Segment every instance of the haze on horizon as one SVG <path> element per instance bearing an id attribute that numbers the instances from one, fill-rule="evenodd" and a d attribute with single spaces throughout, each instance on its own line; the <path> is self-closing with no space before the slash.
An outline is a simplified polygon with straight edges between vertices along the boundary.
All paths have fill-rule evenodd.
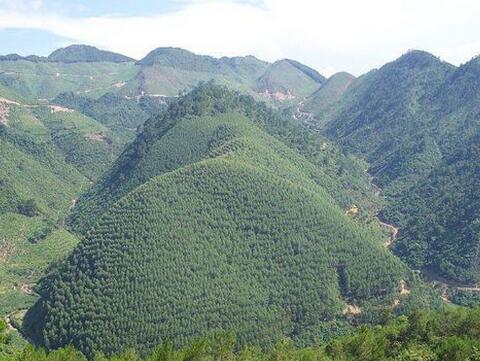
<path id="1" fill-rule="evenodd" d="M 463 63 L 480 53 L 480 2 L 472 0 L 427 0 L 420 2 L 413 0 L 394 1 L 368 0 L 360 2 L 352 0 L 324 1 L 299 0 L 295 2 L 284 0 L 171 0 L 165 1 L 143 0 L 105 1 L 85 0 L 0 0 L 0 54 L 12 53 L 46 55 L 57 48 L 76 43 L 82 43 L 117 52 L 139 59 L 151 50 L 161 46 L 176 46 L 201 54 L 217 56 L 253 55 L 261 59 L 272 61 L 284 58 L 292 58 L 315 68 L 327 76 L 337 71 L 347 71 L 359 75 L 396 58 L 411 48 L 428 51 L 455 65 Z"/>

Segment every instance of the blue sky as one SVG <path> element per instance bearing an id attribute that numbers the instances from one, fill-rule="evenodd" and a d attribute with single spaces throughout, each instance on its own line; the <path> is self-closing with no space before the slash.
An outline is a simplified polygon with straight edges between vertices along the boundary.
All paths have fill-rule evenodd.
<path id="1" fill-rule="evenodd" d="M 480 53 L 480 0 L 294 0 L 83 0 L 0 0 L 0 54 L 10 53 L 47 55 L 56 48 L 75 43 L 83 43 L 122 53 L 138 59 L 154 48 L 161 46 L 179 46 L 198 53 L 219 56 L 254 55 L 265 60 L 272 61 L 284 58 L 292 58 L 314 67 L 324 74 L 329 75 L 336 71 L 349 71 L 358 75 L 394 59 L 410 49 L 427 50 L 454 64 L 460 64 Z"/>

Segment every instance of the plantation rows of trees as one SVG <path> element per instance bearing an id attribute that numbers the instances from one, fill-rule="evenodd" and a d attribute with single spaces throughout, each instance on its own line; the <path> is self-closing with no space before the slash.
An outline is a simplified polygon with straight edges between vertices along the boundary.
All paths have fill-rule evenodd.
<path id="1" fill-rule="evenodd" d="M 265 131 L 266 125 L 251 119 L 262 119 L 274 129 L 274 122 L 284 120 L 266 111 L 265 116 L 254 115 L 262 111 L 262 106 L 245 107 L 243 98 L 222 88 L 209 84 L 171 105 L 167 114 L 181 113 L 172 123 L 147 122 L 144 131 L 118 162 L 114 171 L 100 182 L 106 192 L 101 199 L 114 204 L 99 218 L 89 218 L 93 214 L 101 214 L 104 204 L 87 194 L 74 220 L 96 223 L 85 233 L 85 238 L 65 262 L 43 281 L 40 288 L 41 300 L 27 315 L 26 326 L 48 349 L 73 344 L 90 357 L 96 349 L 111 354 L 129 345 L 143 353 L 168 340 L 180 346 L 215 329 L 235 329 L 241 343 L 256 342 L 266 346 L 287 335 L 299 345 L 305 345 L 346 332 L 358 322 L 375 321 L 384 310 L 407 311 L 414 304 L 428 306 L 432 303 L 431 294 L 411 271 L 388 251 L 369 229 L 362 227 L 347 216 L 334 197 L 331 168 L 322 169 L 319 164 L 308 159 L 292 147 L 297 133 L 285 133 L 285 139 L 291 139 L 292 148 L 280 141 L 282 137 Z M 124 192 L 128 193 L 114 203 L 107 197 L 117 197 Z M 403 283 L 408 290 L 401 294 Z"/>
<path id="2" fill-rule="evenodd" d="M 127 148 L 107 174 L 81 198 L 70 220 L 70 224 L 75 230 L 83 233 L 91 227 L 96 219 L 116 201 L 138 186 L 153 177 L 199 160 L 208 155 L 210 148 L 208 143 L 215 142 L 214 128 L 207 131 L 186 133 L 189 129 L 170 132 L 171 128 L 186 127 L 181 125 L 185 119 L 219 115 L 234 112 L 244 116 L 239 122 L 253 123 L 305 157 L 317 167 L 317 179 L 336 200 L 342 208 L 347 208 L 353 203 L 364 205 L 361 211 L 375 208 L 372 194 L 368 179 L 364 173 L 364 165 L 357 160 L 342 153 L 334 145 L 318 135 L 307 130 L 287 116 L 283 116 L 263 103 L 257 103 L 251 96 L 244 96 L 210 82 L 200 85 L 191 92 L 170 105 L 166 111 L 146 122 L 143 131 L 131 145 Z M 196 126 L 193 120 L 188 126 Z M 192 139 L 185 139 L 186 135 Z"/>
<path id="3" fill-rule="evenodd" d="M 141 356 L 132 349 L 111 357 L 106 357 L 99 354 L 93 357 L 94 361 L 242 361 L 419 361 L 480 361 L 480 309 L 459 309 L 453 310 L 445 310 L 427 313 L 416 311 L 408 317 L 391 318 L 386 315 L 382 325 L 373 327 L 362 326 L 351 334 L 336 338 L 332 341 L 301 349 L 288 339 L 281 339 L 268 348 L 262 348 L 253 345 L 241 345 L 233 333 L 214 333 L 192 342 L 188 346 L 178 349 L 168 342 L 156 347 L 152 353 Z M 3 354 L 2 361 L 87 361 L 87 358 L 70 346 L 48 353 L 41 349 L 35 349 L 31 345 L 16 355 Z M 11 341 L 5 334 L 5 325 L 0 322 L 0 353 Z"/>

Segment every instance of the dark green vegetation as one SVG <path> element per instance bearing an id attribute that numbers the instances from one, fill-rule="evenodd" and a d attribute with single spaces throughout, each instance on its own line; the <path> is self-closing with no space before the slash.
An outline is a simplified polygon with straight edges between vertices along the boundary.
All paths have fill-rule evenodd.
<path id="1" fill-rule="evenodd" d="M 479 264 L 480 248 L 480 162 L 480 59 L 476 58 L 458 68 L 442 62 L 430 54 L 418 51 L 412 51 L 376 71 L 372 71 L 354 82 L 337 105 L 336 110 L 325 128 L 325 133 L 332 139 L 340 143 L 347 150 L 365 158 L 370 165 L 369 171 L 388 199 L 388 205 L 381 214 L 382 218 L 400 228 L 398 240 L 394 246 L 395 252 L 403 257 L 413 268 L 426 269 L 460 281 L 471 282 L 480 280 Z"/>
<path id="2" fill-rule="evenodd" d="M 3 316 L 17 310 L 29 307 L 37 297 L 34 291 L 34 285 L 51 263 L 60 259 L 69 253 L 77 242 L 77 238 L 64 229 L 64 219 L 82 191 L 88 187 L 89 181 L 94 179 L 107 169 L 122 150 L 124 142 L 112 131 L 93 119 L 67 108 L 44 104 L 43 105 L 26 103 L 13 91 L 0 89 L 0 203 L 0 315 Z"/>
<path id="3" fill-rule="evenodd" d="M 428 313 L 416 312 L 409 317 L 404 316 L 394 319 L 386 319 L 383 325 L 374 327 L 361 327 L 350 335 L 337 338 L 327 343 L 322 343 L 312 347 L 299 348 L 287 339 L 280 340 L 266 350 L 253 345 L 241 345 L 233 333 L 216 333 L 193 342 L 181 349 L 175 349 L 168 343 L 159 346 L 149 356 L 141 357 L 133 350 L 128 351 L 110 358 L 99 355 L 94 358 L 95 361 L 184 361 L 192 360 L 205 361 L 368 361 L 474 361 L 480 360 L 480 309 L 470 310 L 461 309 L 453 310 L 445 310 Z M 72 347 L 63 348 L 49 353 L 29 347 L 16 354 L 4 353 L 4 361 L 86 361 L 86 358 Z M 0 324 L 0 350 L 7 350 L 11 341 Z"/>
<path id="4" fill-rule="evenodd" d="M 373 208 L 375 201 L 371 191 L 369 181 L 364 172 L 365 165 L 354 158 L 345 155 L 338 151 L 332 143 L 305 129 L 293 120 L 282 116 L 265 105 L 256 103 L 250 96 L 240 96 L 224 88 L 208 84 L 198 88 L 170 106 L 167 111 L 152 119 L 145 124 L 143 133 L 129 146 L 106 175 L 80 199 L 70 222 L 75 230 L 85 233 L 102 214 L 116 201 L 151 178 L 201 160 L 210 154 L 213 142 L 217 136 L 215 126 L 197 128 L 198 124 L 194 122 L 188 127 L 180 122 L 181 118 L 236 112 L 243 114 L 259 127 L 305 157 L 316 166 L 313 171 L 316 182 L 327 190 L 335 199 L 340 207 L 347 208 L 354 203 Z"/>
<path id="5" fill-rule="evenodd" d="M 386 249 L 372 231 L 354 222 L 338 205 L 344 197 L 353 199 L 345 190 L 355 187 L 348 181 L 364 174 L 354 161 L 324 147 L 317 137 L 290 120 L 282 117 L 252 99 L 206 83 L 171 105 L 165 113 L 147 122 L 138 138 L 122 155 L 109 173 L 78 202 L 71 224 L 84 232 L 85 238 L 70 256 L 40 286 L 41 299 L 27 317 L 27 328 L 49 348 L 73 344 L 88 355 L 99 349 L 108 354 L 131 346 L 144 353 L 165 340 L 181 345 L 214 330 L 235 330 L 241 343 L 255 342 L 267 347 L 280 337 L 289 336 L 299 345 L 308 344 L 346 332 L 357 322 L 374 321 L 385 310 L 406 311 L 413 305 L 429 304 L 430 300 L 418 278 Z M 334 182 L 334 175 L 346 183 Z"/>
<path id="6" fill-rule="evenodd" d="M 178 49 L 158 49 L 137 64 L 125 57 L 86 46 L 71 46 L 54 52 L 47 58 L 34 56 L 22 57 L 17 55 L 1 56 L 0 61 L 0 177 L 1 273 L 0 289 L 1 295 L 0 306 L 2 315 L 29 305 L 36 297 L 32 289 L 49 262 L 63 257 L 76 242 L 76 238 L 64 229 L 64 219 L 80 194 L 106 170 L 121 152 L 125 144 L 135 138 L 136 132 L 150 116 L 163 110 L 171 99 L 155 95 L 162 94 L 176 96 L 179 91 L 191 89 L 200 80 L 216 79 L 230 87 L 253 93 L 253 86 L 269 65 L 252 57 L 220 58 L 203 57 Z M 366 182 L 359 180 L 356 197 L 365 193 Z M 337 171 L 355 164 L 348 159 L 343 166 L 339 161 Z M 345 207 L 352 200 L 344 198 Z M 336 152 L 333 147 L 328 151 Z"/>

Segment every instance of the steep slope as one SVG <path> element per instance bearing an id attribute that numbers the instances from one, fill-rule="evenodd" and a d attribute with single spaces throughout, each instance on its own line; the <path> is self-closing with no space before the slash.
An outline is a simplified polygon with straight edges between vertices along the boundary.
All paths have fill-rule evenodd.
<path id="1" fill-rule="evenodd" d="M 49 262 L 57 260 L 68 254 L 76 243 L 76 238 L 63 229 L 63 219 L 71 206 L 73 201 L 87 185 L 87 179 L 71 165 L 66 163 L 62 154 L 51 142 L 48 130 L 31 112 L 18 102 L 7 104 L 4 98 L 0 103 L 0 109 L 4 109 L 0 126 L 0 280 L 0 318 L 20 308 L 26 308 L 35 302 L 36 296 L 32 289 L 33 285 L 44 273 Z"/>
<path id="2" fill-rule="evenodd" d="M 200 335 L 220 329 L 235 329 L 241 341 L 269 345 L 278 337 L 289 336 L 301 345 L 349 329 L 351 303 L 363 310 L 359 318 L 371 319 L 380 310 L 390 309 L 395 299 L 405 307 L 422 299 L 423 293 L 415 276 L 370 233 L 349 218 L 322 186 L 318 167 L 277 139 L 267 133 L 235 106 L 236 97 L 221 89 L 207 87 L 184 99 L 183 106 L 190 105 L 192 110 L 169 124 L 148 124 L 143 133 L 143 168 L 130 164 L 133 171 L 124 173 L 125 177 L 143 178 L 140 172 L 164 163 L 158 148 L 170 142 L 181 149 L 171 148 L 175 169 L 150 178 L 118 200 L 103 214 L 69 258 L 42 285 L 42 299 L 30 313 L 28 324 L 50 349 L 72 343 L 90 356 L 97 349 L 109 354 L 131 346 L 145 353 L 161 341 L 171 340 L 179 346 Z M 227 106 L 223 111 L 207 112 L 194 109 Z M 402 287 L 406 281 L 409 288 L 407 297 Z M 224 98 L 211 97 L 218 91 Z"/>
<path id="3" fill-rule="evenodd" d="M 313 114 L 315 116 L 317 125 L 321 127 L 326 119 L 328 119 L 330 113 L 335 110 L 337 104 L 342 98 L 342 97 L 351 84 L 355 81 L 355 76 L 345 72 L 341 72 L 333 75 L 315 92 L 305 100 L 301 109 L 304 112 Z"/>
<path id="4" fill-rule="evenodd" d="M 36 107 L 33 112 L 36 117 L 47 129 L 52 143 L 63 156 L 66 162 L 72 165 L 79 171 L 91 180 L 94 180 L 107 170 L 116 159 L 123 149 L 127 141 L 126 139 L 122 139 L 115 133 L 93 119 L 71 109 L 54 105 L 49 107 Z"/>
<path id="5" fill-rule="evenodd" d="M 4 123 L 0 125 L 0 140 L 2 151 L 1 164 L 1 178 L 6 189 L 12 189 L 8 192 L 0 192 L 1 204 L 5 206 L 0 211 L 16 211 L 24 201 L 31 199 L 36 200 L 39 212 L 52 216 L 56 216 L 59 209 L 67 209 L 71 204 L 71 200 L 80 190 L 87 180 L 73 167 L 65 162 L 62 155 L 50 141 L 48 130 L 31 112 L 18 103 L 14 104 L 0 103 L 8 109 Z"/>
<path id="6" fill-rule="evenodd" d="M 110 129 L 121 138 L 129 141 L 133 140 L 136 134 L 138 127 L 142 126 L 149 117 L 160 112 L 166 108 L 167 99 L 146 96 L 133 98 L 128 98 L 112 93 L 107 93 L 97 99 L 93 99 L 83 95 L 79 95 L 72 92 L 59 94 L 53 101 L 54 104 L 58 104 L 65 107 L 77 110 L 83 114 L 94 119 L 103 124 Z"/>
<path id="7" fill-rule="evenodd" d="M 191 90 L 201 81 L 215 80 L 220 83 L 228 85 L 232 88 L 241 90 L 246 92 L 251 91 L 252 84 L 263 72 L 268 64 L 259 60 L 252 56 L 227 58 L 228 57 L 217 58 L 195 54 L 183 49 L 175 48 L 159 48 L 152 51 L 137 63 L 142 67 L 135 80 L 129 83 L 127 88 L 133 94 L 139 94 L 143 92 L 147 94 L 159 94 L 169 96 L 176 96 L 179 92 Z"/>
<path id="8" fill-rule="evenodd" d="M 64 92 L 70 91 L 75 92 L 93 97 L 97 97 L 111 91 L 119 90 L 129 81 L 134 78 L 138 71 L 138 67 L 132 62 L 123 63 L 101 62 L 66 63 L 54 62 L 34 62 L 26 60 L 20 60 L 10 61 L 0 61 L 0 85 L 13 91 L 29 101 L 36 101 L 40 99 L 50 99 Z"/>
<path id="9" fill-rule="evenodd" d="M 126 56 L 116 53 L 99 49 L 95 47 L 86 45 L 71 45 L 64 48 L 61 48 L 54 51 L 48 56 L 47 60 L 51 62 L 69 63 L 92 62 L 110 62 L 115 63 L 134 62 L 135 60 Z"/>
<path id="10" fill-rule="evenodd" d="M 401 228 L 395 250 L 414 267 L 428 270 L 458 280 L 471 282 L 480 280 L 479 263 L 479 201 L 477 187 L 480 172 L 478 167 L 479 111 L 480 84 L 478 58 L 457 69 L 440 61 L 429 54 L 414 51 L 362 78 L 347 91 L 331 122 L 326 127 L 326 133 L 352 151 L 365 158 L 371 165 L 369 171 L 382 188 L 389 202 L 381 217 Z"/>
<path id="11" fill-rule="evenodd" d="M 155 176 L 174 170 L 182 166 L 198 161 L 208 155 L 210 140 L 215 138 L 215 128 L 196 129 L 194 122 L 189 129 L 180 125 L 171 129 L 179 119 L 192 115 L 198 116 L 225 112 L 229 109 L 235 109 L 248 117 L 264 130 L 305 156 L 317 166 L 317 182 L 328 190 L 342 208 L 350 207 L 352 203 L 364 205 L 363 209 L 367 210 L 375 207 L 368 179 L 364 172 L 364 165 L 352 157 L 346 156 L 331 143 L 304 129 L 296 122 L 273 111 L 262 104 L 256 104 L 252 97 L 238 95 L 224 88 L 206 83 L 171 105 L 166 112 L 146 123 L 143 132 L 132 145 L 128 147 L 109 172 L 80 199 L 69 221 L 70 225 L 77 231 L 85 233 L 106 210 L 116 201 L 138 186 Z"/>
<path id="12" fill-rule="evenodd" d="M 325 78 L 312 69 L 295 61 L 285 59 L 276 62 L 270 65 L 262 76 L 258 79 L 256 88 L 259 93 L 263 93 L 268 98 L 272 98 L 275 100 L 290 100 L 296 98 L 300 100 L 310 95 L 314 92 L 325 82 Z"/>

